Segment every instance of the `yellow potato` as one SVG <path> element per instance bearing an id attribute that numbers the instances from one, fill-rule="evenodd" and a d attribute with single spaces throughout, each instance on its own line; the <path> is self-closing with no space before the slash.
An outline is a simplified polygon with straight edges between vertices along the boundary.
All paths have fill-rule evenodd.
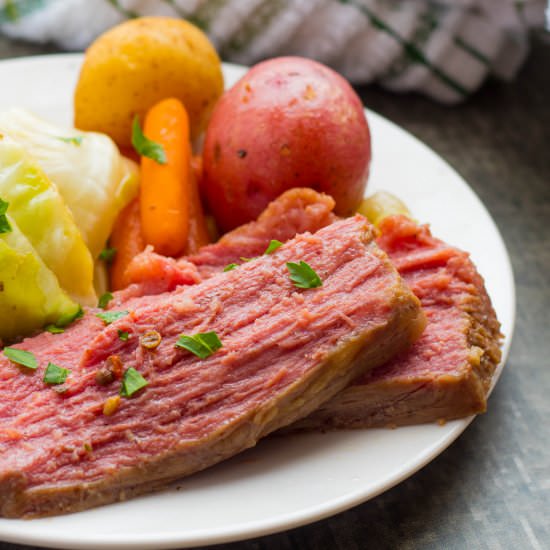
<path id="1" fill-rule="evenodd" d="M 135 113 L 143 120 L 147 109 L 160 100 L 169 97 L 175 97 L 181 100 L 188 111 L 193 140 L 204 130 L 213 106 L 223 91 L 223 79 L 219 57 L 204 33 L 186 21 L 161 17 L 147 17 L 128 21 L 111 29 L 97 39 L 87 51 L 75 92 L 74 105 L 75 126 L 80 129 L 103 132 L 112 137 L 117 144 L 124 147 L 131 145 L 131 126 Z"/>

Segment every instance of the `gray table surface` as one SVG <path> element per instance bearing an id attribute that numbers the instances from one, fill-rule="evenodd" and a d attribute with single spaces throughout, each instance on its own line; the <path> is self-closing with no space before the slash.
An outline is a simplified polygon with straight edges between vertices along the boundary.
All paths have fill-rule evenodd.
<path id="1" fill-rule="evenodd" d="M 462 105 L 451 109 L 413 95 L 396 96 L 374 87 L 365 87 L 358 90 L 365 104 L 415 134 L 449 162 L 470 184 L 486 205 L 500 228 L 512 259 L 517 287 L 517 325 L 510 356 L 503 374 L 490 400 L 488 413 L 477 418 L 461 437 L 439 457 L 411 478 L 377 498 L 331 518 L 301 528 L 248 541 L 211 547 L 219 550 L 332 549 L 352 550 L 361 549 L 536 549 L 550 548 L 550 157 L 550 42 L 546 36 L 534 37 L 532 55 L 514 83 L 488 82 L 478 94 Z M 51 53 L 55 48 L 11 43 L 0 36 L 0 58 Z M 0 550 L 22 550 L 31 548 L 0 542 Z"/>

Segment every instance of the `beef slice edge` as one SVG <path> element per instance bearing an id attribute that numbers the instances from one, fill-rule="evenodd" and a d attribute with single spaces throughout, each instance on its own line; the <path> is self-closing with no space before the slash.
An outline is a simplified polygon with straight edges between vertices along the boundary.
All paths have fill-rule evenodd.
<path id="1" fill-rule="evenodd" d="M 428 227 L 420 225 L 402 216 L 392 216 L 383 221 L 378 243 L 386 252 L 411 289 L 420 300 L 427 318 L 427 325 L 423 334 L 411 347 L 390 359 L 387 363 L 369 371 L 309 416 L 288 429 L 297 430 L 391 427 L 429 422 L 443 422 L 484 412 L 487 406 L 487 396 L 495 370 L 501 358 L 500 341 L 500 326 L 483 281 L 468 254 L 432 236 Z"/>

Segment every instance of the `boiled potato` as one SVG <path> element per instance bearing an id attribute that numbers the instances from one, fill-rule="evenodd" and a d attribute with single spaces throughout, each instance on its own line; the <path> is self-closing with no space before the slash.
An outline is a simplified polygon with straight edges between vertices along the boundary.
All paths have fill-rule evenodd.
<path id="1" fill-rule="evenodd" d="M 175 97 L 182 101 L 189 115 L 192 138 L 196 138 L 204 129 L 212 109 L 223 90 L 223 80 L 220 61 L 215 50 L 203 32 L 193 25 L 185 21 L 161 17 L 146 17 L 128 21 L 111 29 L 97 39 L 87 51 L 75 92 L 74 105 L 75 126 L 80 129 L 107 133 L 119 146 L 126 147 L 131 145 L 131 123 L 137 113 L 143 121 L 146 112 L 152 105 L 167 97 Z"/>
<path id="2" fill-rule="evenodd" d="M 346 80 L 329 68 L 312 60 L 296 57 L 282 57 L 262 62 L 254 67 L 220 99 L 216 106 L 206 132 L 203 154 L 203 187 L 210 209 L 221 229 L 226 231 L 256 218 L 269 203 L 286 190 L 295 187 L 309 187 L 332 196 L 336 203 L 335 212 L 340 215 L 350 215 L 356 210 L 363 196 L 368 177 L 371 157 L 370 132 L 360 99 Z"/>

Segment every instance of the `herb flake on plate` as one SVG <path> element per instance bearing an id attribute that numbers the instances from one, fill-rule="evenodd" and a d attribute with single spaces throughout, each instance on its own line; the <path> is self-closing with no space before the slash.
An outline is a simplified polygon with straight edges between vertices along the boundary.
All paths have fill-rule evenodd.
<path id="1" fill-rule="evenodd" d="M 206 359 L 222 347 L 222 343 L 215 331 L 206 333 L 199 333 L 191 336 L 182 334 L 176 343 L 176 347 L 184 349 L 192 353 L 201 359 Z"/>
<path id="2" fill-rule="evenodd" d="M 269 244 L 265 252 L 264 251 L 264 255 L 268 255 L 271 254 L 284 244 L 280 241 L 275 239 L 272 239 Z"/>
<path id="3" fill-rule="evenodd" d="M 121 389 L 119 394 L 124 397 L 132 397 L 136 393 L 143 388 L 148 385 L 147 381 L 134 367 L 129 367 L 125 372 L 123 376 Z"/>
<path id="4" fill-rule="evenodd" d="M 66 327 L 76 320 L 81 318 L 84 314 L 83 308 L 79 305 L 77 310 L 74 313 L 62 315 L 54 325 L 59 328 L 64 328 Z"/>
<path id="5" fill-rule="evenodd" d="M 70 374 L 70 370 L 58 366 L 50 362 L 47 366 L 45 371 L 43 380 L 45 384 L 52 385 L 56 385 L 63 384 L 66 380 L 69 374 Z"/>
<path id="6" fill-rule="evenodd" d="M 98 306 L 99 308 L 104 309 L 108 306 L 109 302 L 113 299 L 113 294 L 109 292 L 105 292 L 107 293 L 102 294 L 100 298 L 99 297 Z"/>
<path id="7" fill-rule="evenodd" d="M 104 321 L 105 324 L 108 325 L 124 317 L 129 314 L 130 311 L 124 310 L 122 311 L 108 311 L 96 314 L 96 318 L 97 317 Z"/>
<path id="8" fill-rule="evenodd" d="M 162 145 L 146 137 L 143 132 L 140 125 L 138 116 L 136 115 L 133 121 L 132 130 L 132 136 L 131 140 L 134 148 L 139 155 L 149 158 L 160 164 L 167 164 L 167 159 L 165 151 Z"/>
<path id="9" fill-rule="evenodd" d="M 288 262 L 286 265 L 288 270 L 290 273 L 290 278 L 296 288 L 309 289 L 322 286 L 322 281 L 316 272 L 304 261 L 300 261 L 299 263 Z"/>
<path id="10" fill-rule="evenodd" d="M 44 330 L 53 334 L 60 334 L 65 332 L 65 328 L 59 327 L 54 324 L 49 324 L 45 326 Z"/>
<path id="11" fill-rule="evenodd" d="M 0 198 L 0 234 L 12 232 L 12 228 L 7 217 L 6 213 L 9 206 L 9 203 L 5 201 Z"/>
<path id="12" fill-rule="evenodd" d="M 105 247 L 99 254 L 98 258 L 101 260 L 105 261 L 107 263 L 111 263 L 116 255 L 117 251 L 117 249 L 113 247 Z"/>
<path id="13" fill-rule="evenodd" d="M 33 370 L 37 370 L 38 364 L 37 359 L 33 353 L 28 351 L 10 347 L 5 347 L 3 351 L 5 356 L 12 362 Z"/>
<path id="14" fill-rule="evenodd" d="M 80 146 L 81 145 L 83 140 L 83 136 L 65 137 L 60 136 L 56 136 L 57 139 L 66 143 L 72 144 L 76 146 Z"/>

